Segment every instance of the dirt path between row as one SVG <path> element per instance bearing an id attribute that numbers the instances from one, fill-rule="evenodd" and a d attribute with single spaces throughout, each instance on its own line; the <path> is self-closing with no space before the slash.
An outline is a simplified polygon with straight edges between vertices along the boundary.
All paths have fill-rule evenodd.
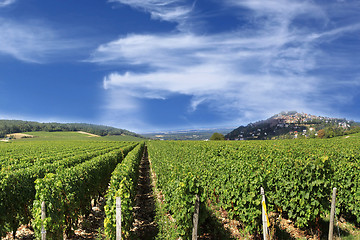
<path id="1" fill-rule="evenodd" d="M 147 240 L 154 239 L 158 231 L 157 226 L 155 220 L 155 200 L 153 191 L 151 183 L 150 170 L 150 164 L 149 162 L 147 148 L 145 147 L 144 155 L 140 163 L 139 170 L 139 176 L 137 190 L 137 194 L 135 199 L 134 216 L 134 222 L 133 227 L 131 230 L 133 236 L 137 239 Z"/>

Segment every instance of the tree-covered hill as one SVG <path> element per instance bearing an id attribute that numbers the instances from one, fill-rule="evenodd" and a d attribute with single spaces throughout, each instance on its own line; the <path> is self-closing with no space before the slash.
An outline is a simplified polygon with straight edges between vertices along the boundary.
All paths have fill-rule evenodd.
<path id="1" fill-rule="evenodd" d="M 102 136 L 111 135 L 125 135 L 129 136 L 142 137 L 141 135 L 122 129 L 107 126 L 91 124 L 83 123 L 41 123 L 32 121 L 12 120 L 0 120 L 0 138 L 4 138 L 7 134 L 24 132 L 43 131 L 49 132 L 64 131 L 83 131 L 94 134 Z"/>

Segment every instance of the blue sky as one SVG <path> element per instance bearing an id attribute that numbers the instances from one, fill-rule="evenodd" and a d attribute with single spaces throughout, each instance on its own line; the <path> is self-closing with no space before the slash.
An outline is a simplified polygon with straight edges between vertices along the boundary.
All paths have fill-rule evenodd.
<path id="1" fill-rule="evenodd" d="M 267 118 L 279 112 L 289 110 L 333 117 L 343 117 L 360 122 L 360 1 L 356 0 L 224 0 L 220 1 L 214 0 L 72 0 L 0 0 L 0 118 L 30 120 L 45 122 L 83 122 L 109 125 L 138 132 L 203 128 L 234 127 Z"/>

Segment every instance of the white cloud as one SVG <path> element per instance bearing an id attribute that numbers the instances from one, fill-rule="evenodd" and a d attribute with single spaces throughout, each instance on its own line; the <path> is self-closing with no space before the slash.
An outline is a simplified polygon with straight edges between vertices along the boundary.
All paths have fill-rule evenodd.
<path id="1" fill-rule="evenodd" d="M 236 65 L 239 69 L 244 68 L 248 68 L 250 63 L 255 61 L 259 61 L 263 64 L 273 61 L 278 57 L 285 54 L 281 51 L 281 47 L 291 41 L 296 41 L 297 36 L 278 35 L 270 36 L 266 33 L 260 34 L 255 37 L 243 37 L 238 31 L 233 33 L 205 36 L 200 36 L 193 34 L 185 34 L 185 33 L 161 35 L 131 35 L 106 44 L 101 45 L 92 55 L 89 61 L 102 64 L 112 63 L 110 64 L 145 65 L 160 70 L 178 69 L 180 71 L 189 66 L 209 64 L 210 65 L 226 65 L 230 67 Z M 296 47 L 292 47 L 286 54 L 291 54 L 294 59 L 300 54 L 301 41 Z M 203 72 L 205 72 L 212 67 L 211 66 Z M 299 69 L 303 66 L 299 64 Z M 271 61 L 266 59 L 271 58 Z"/>
<path id="2" fill-rule="evenodd" d="M 236 6 L 245 7 L 253 10 L 257 12 L 258 14 L 263 15 L 273 14 L 275 13 L 281 15 L 297 15 L 305 13 L 311 14 L 315 11 L 321 11 L 317 5 L 313 4 L 314 3 L 309 1 L 289 0 L 244 0 L 240 1 L 236 0 L 225 0 L 224 2 L 231 5 Z"/>
<path id="3" fill-rule="evenodd" d="M 12 4 L 16 2 L 16 0 L 0 0 L 0 7 L 5 7 Z"/>
<path id="4" fill-rule="evenodd" d="M 333 40 L 342 36 L 346 33 L 359 31 L 360 29 L 360 23 L 356 23 L 358 24 L 354 24 L 347 26 L 341 27 L 324 32 L 311 34 L 308 38 L 309 41 L 320 40 L 325 39 L 323 40 L 329 41 Z"/>
<path id="5" fill-rule="evenodd" d="M 334 28 L 323 31 L 292 25 L 295 18 L 305 16 L 326 25 L 328 18 L 322 8 L 309 1 L 267 1 L 247 0 L 243 1 L 227 0 L 225 4 L 237 7 L 250 9 L 254 12 L 253 16 L 259 20 L 254 29 L 238 30 L 219 34 L 203 35 L 187 32 L 160 34 L 132 34 L 99 46 L 88 61 L 101 64 L 119 64 L 123 67 L 146 66 L 147 72 L 126 71 L 122 72 L 113 72 L 104 78 L 104 87 L 109 93 L 109 106 L 116 106 L 120 110 L 130 111 L 129 105 L 134 116 L 141 112 L 141 104 L 117 104 L 146 98 L 155 99 L 165 99 L 174 94 L 182 94 L 191 96 L 193 100 L 189 105 L 189 113 L 196 111 L 201 104 L 206 104 L 216 111 L 232 112 L 234 123 L 251 121 L 266 117 L 280 111 L 292 109 L 316 114 L 334 111 L 332 107 L 339 101 L 343 102 L 351 99 L 341 93 L 331 98 L 325 94 L 334 85 L 332 80 L 320 75 L 312 76 L 308 72 L 318 68 L 319 64 L 326 55 L 318 46 L 325 41 L 331 42 L 349 32 L 360 30 L 358 24 Z M 167 4 L 162 1 L 133 1 L 132 6 L 145 9 L 149 12 L 158 11 L 169 11 Z M 131 1 L 117 0 L 129 5 Z M 178 4 L 182 1 L 172 1 L 171 4 Z M 116 96 L 111 91 L 118 91 Z M 160 3 L 166 4 L 164 9 Z"/>
<path id="6" fill-rule="evenodd" d="M 151 94 L 151 98 L 165 98 L 164 94 L 178 93 L 187 95 L 200 94 L 205 94 L 221 90 L 227 87 L 227 85 L 232 79 L 223 75 L 224 71 L 221 66 L 215 66 L 207 65 L 202 66 L 190 67 L 180 72 L 177 71 L 163 72 L 164 71 L 145 74 L 135 74 L 127 73 L 123 75 L 115 73 L 111 74 L 104 79 L 104 84 L 108 90 L 109 89 L 121 87 L 127 89 L 135 89 L 137 90 L 142 88 L 146 90 L 149 89 L 158 94 Z M 222 82 L 218 80 L 222 78 Z M 144 95 L 141 93 L 139 97 Z"/>
<path id="7" fill-rule="evenodd" d="M 180 55 L 183 56 L 185 50 L 191 55 L 193 50 L 206 47 L 201 45 L 205 44 L 204 40 L 200 37 L 184 34 L 176 34 L 174 35 L 131 35 L 100 46 L 93 54 L 93 55 L 89 61 L 101 63 L 104 62 L 114 62 L 136 64 L 149 64 L 155 66 L 164 67 L 166 61 L 170 67 L 175 65 L 173 63 L 179 60 Z M 152 56 L 150 59 L 147 57 Z"/>
<path id="8" fill-rule="evenodd" d="M 281 73 L 266 73 L 274 69 L 262 60 L 262 55 L 258 53 L 234 54 L 237 56 L 230 56 L 234 48 L 230 48 L 225 54 L 222 50 L 210 49 L 204 50 L 197 61 L 202 63 L 192 65 L 187 63 L 195 60 L 180 55 L 173 68 L 164 60 L 164 66 L 160 66 L 158 61 L 148 63 L 161 69 L 148 73 L 134 73 L 128 72 L 124 74 L 116 73 L 110 74 L 104 78 L 104 86 L 108 91 L 118 90 L 119 99 L 110 97 L 112 104 L 127 103 L 123 98 L 134 99 L 142 99 L 146 98 L 159 99 L 165 99 L 174 94 L 185 94 L 193 98 L 189 106 L 190 113 L 195 111 L 200 104 L 209 104 L 217 112 L 236 112 L 249 116 L 268 116 L 283 109 L 311 109 L 316 103 L 319 107 L 323 103 L 315 101 L 310 104 L 305 100 L 314 96 L 322 83 L 321 79 L 300 77 L 293 72 L 282 71 Z M 141 111 L 141 105 L 131 105 L 131 112 Z M 128 110 L 129 105 L 121 105 L 118 110 Z M 248 72 L 248 67 L 254 68 L 253 72 Z M 143 59 L 152 59 L 149 55 Z M 213 57 L 207 57 L 208 53 Z M 250 121 L 255 119 L 246 119 Z M 254 63 L 246 63 L 249 61 Z"/>
<path id="9" fill-rule="evenodd" d="M 0 55 L 9 55 L 21 61 L 39 63 L 47 61 L 51 57 L 56 56 L 57 59 L 64 54 L 69 53 L 75 49 L 80 49 L 86 45 L 76 40 L 66 40 L 57 32 L 41 23 L 36 21 L 29 21 L 25 24 L 0 18 Z"/>
<path id="10" fill-rule="evenodd" d="M 128 5 L 134 8 L 150 13 L 152 18 L 171 22 L 175 22 L 179 24 L 178 28 L 182 28 L 189 19 L 191 11 L 192 13 L 193 6 L 188 4 L 187 5 L 185 0 L 170 0 L 172 1 L 164 0 L 109 0 L 109 2 L 117 2 L 123 4 Z"/>

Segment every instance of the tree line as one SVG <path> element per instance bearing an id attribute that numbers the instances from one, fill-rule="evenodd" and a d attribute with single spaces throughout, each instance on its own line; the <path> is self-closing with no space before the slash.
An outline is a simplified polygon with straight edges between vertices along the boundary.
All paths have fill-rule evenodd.
<path id="1" fill-rule="evenodd" d="M 107 126 L 91 124 L 83 123 L 58 123 L 54 122 L 50 123 L 42 123 L 30 121 L 14 120 L 0 120 L 0 138 L 4 138 L 7 134 L 16 133 L 27 132 L 44 131 L 48 132 L 69 131 L 83 131 L 94 134 L 102 136 L 111 135 L 125 135 L 138 137 L 142 137 L 141 135 L 122 129 Z"/>
<path id="2" fill-rule="evenodd" d="M 360 132 L 360 126 L 351 126 L 350 128 L 346 129 L 339 127 L 329 126 L 331 127 L 326 127 L 322 129 L 320 129 L 317 133 L 317 137 L 320 138 L 331 138 L 335 137 L 348 135 Z"/>

